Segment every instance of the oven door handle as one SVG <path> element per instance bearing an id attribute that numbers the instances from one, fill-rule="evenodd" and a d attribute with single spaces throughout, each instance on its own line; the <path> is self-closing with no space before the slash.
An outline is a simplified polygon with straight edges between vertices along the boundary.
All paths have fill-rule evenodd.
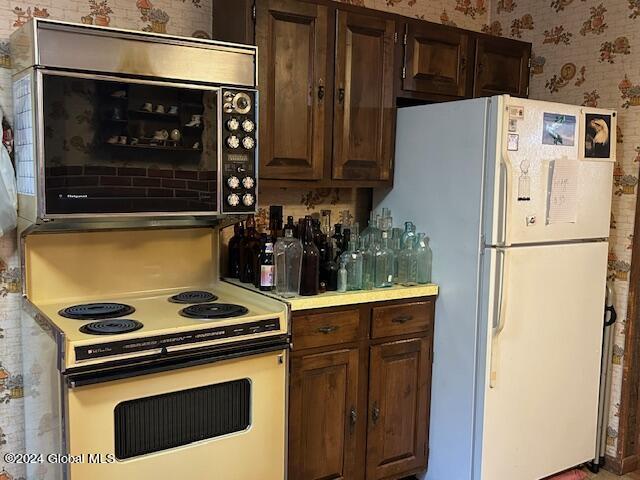
<path id="1" fill-rule="evenodd" d="M 179 357 L 170 357 L 164 356 L 145 363 L 139 363 L 80 373 L 65 373 L 66 384 L 71 389 L 129 378 L 208 364 L 233 359 L 286 350 L 290 348 L 290 341 L 280 338 L 276 341 L 247 349 L 234 349 L 222 351 L 211 351 L 194 355 L 187 353 Z"/>

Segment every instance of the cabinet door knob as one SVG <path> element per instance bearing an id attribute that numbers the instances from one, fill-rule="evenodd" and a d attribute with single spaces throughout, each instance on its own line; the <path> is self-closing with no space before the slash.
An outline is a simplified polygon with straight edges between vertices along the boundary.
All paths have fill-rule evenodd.
<path id="1" fill-rule="evenodd" d="M 342 104 L 344 103 L 345 95 L 345 89 L 342 87 L 340 87 L 338 91 L 338 100 L 340 104 Z"/>
<path id="2" fill-rule="evenodd" d="M 325 88 L 321 83 L 318 88 L 318 98 L 319 100 L 323 100 L 325 95 Z"/>
<path id="3" fill-rule="evenodd" d="M 338 327 L 333 325 L 331 325 L 329 326 L 319 327 L 317 330 L 319 333 L 328 334 L 332 333 L 338 330 Z"/>
<path id="4" fill-rule="evenodd" d="M 380 417 L 380 408 L 376 405 L 378 404 L 374 404 L 372 411 L 372 421 L 374 425 L 376 425 Z"/>
<path id="5" fill-rule="evenodd" d="M 410 315 L 402 315 L 392 319 L 392 322 L 395 323 L 402 324 L 406 323 L 411 320 L 412 320 L 413 317 Z"/>
<path id="6" fill-rule="evenodd" d="M 357 421 L 357 413 L 355 407 L 352 407 L 350 411 L 350 421 L 351 431 L 353 431 Z"/>
<path id="7" fill-rule="evenodd" d="M 466 69 L 466 65 L 467 61 L 465 57 L 462 57 L 460 63 L 460 67 L 461 71 L 464 71 Z"/>

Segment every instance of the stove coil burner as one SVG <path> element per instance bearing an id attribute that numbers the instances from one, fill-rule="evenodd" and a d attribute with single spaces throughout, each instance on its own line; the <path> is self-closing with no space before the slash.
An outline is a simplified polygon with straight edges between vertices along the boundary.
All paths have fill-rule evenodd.
<path id="1" fill-rule="evenodd" d="M 215 301 L 218 297 L 211 292 L 203 291 L 185 291 L 171 297 L 169 299 L 170 302 L 182 304 L 195 304 L 211 302 Z"/>
<path id="2" fill-rule="evenodd" d="M 121 334 L 135 331 L 143 327 L 143 323 L 130 319 L 109 319 L 90 323 L 84 325 L 79 329 L 82 333 L 94 335 L 110 335 Z"/>
<path id="3" fill-rule="evenodd" d="M 88 320 L 97 320 L 111 318 L 122 317 L 135 312 L 135 308 L 126 304 L 114 303 L 92 303 L 88 304 L 75 305 L 65 308 L 58 313 L 62 316 L 71 319 Z"/>
<path id="4" fill-rule="evenodd" d="M 248 313 L 248 309 L 242 306 L 232 304 L 214 303 L 210 303 L 206 304 L 198 304 L 189 306 L 181 310 L 180 313 L 184 317 L 196 319 L 220 319 L 240 316 Z"/>

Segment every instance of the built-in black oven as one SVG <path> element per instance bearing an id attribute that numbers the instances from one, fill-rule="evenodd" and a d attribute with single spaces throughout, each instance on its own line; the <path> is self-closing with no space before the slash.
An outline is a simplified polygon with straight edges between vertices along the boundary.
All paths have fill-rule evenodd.
<path id="1" fill-rule="evenodd" d="M 104 29 L 94 30 L 52 22 L 38 22 L 35 28 L 40 40 L 33 48 L 39 49 L 31 66 L 14 76 L 14 100 L 16 108 L 16 152 L 21 216 L 25 211 L 30 220 L 85 217 L 150 216 L 203 216 L 224 213 L 246 213 L 255 211 L 257 187 L 257 93 L 255 89 L 255 47 L 221 45 L 213 42 L 161 37 Z M 91 44 L 71 55 L 65 49 L 83 42 Z M 48 44 L 58 42 L 58 49 L 49 49 Z"/>

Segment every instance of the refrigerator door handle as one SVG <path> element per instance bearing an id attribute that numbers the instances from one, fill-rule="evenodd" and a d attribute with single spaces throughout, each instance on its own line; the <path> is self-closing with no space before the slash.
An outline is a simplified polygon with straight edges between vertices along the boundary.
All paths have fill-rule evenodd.
<path id="1" fill-rule="evenodd" d="M 506 234 L 507 222 L 507 213 L 509 185 L 509 170 L 506 162 L 502 161 L 500 164 L 499 197 L 499 222 L 497 227 L 498 229 L 498 239 L 497 244 L 501 246 L 506 245 L 507 233 Z"/>
<path id="2" fill-rule="evenodd" d="M 498 265 L 497 272 L 497 285 L 494 298 L 496 299 L 494 306 L 494 313 L 492 325 L 492 336 L 490 366 L 490 380 L 489 384 L 490 388 L 495 388 L 497 382 L 499 347 L 499 338 L 505 327 L 506 323 L 506 306 L 507 298 L 506 285 L 508 285 L 505 279 L 508 273 L 507 251 L 502 248 L 496 249 Z"/>
<path id="3" fill-rule="evenodd" d="M 511 181 L 513 173 L 512 163 L 508 146 L 508 141 L 503 137 L 501 142 L 502 146 L 499 167 L 499 194 L 497 236 L 497 240 L 496 244 L 500 246 L 507 246 L 507 223 L 509 219 L 511 199 Z M 506 136 L 508 131 L 509 115 L 503 112 L 502 119 L 502 127 L 500 135 Z M 507 112 L 509 107 L 505 107 Z"/>

